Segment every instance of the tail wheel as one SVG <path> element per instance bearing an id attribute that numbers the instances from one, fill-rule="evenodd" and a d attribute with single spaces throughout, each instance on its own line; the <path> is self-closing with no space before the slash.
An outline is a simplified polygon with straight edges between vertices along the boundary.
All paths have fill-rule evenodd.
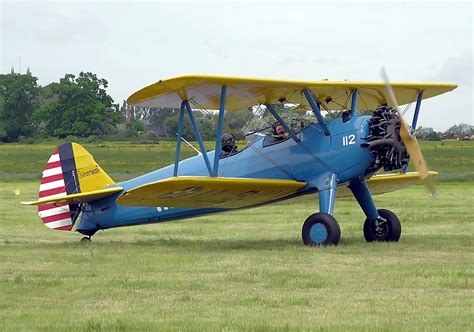
<path id="1" fill-rule="evenodd" d="M 327 213 L 316 213 L 309 216 L 304 223 L 302 229 L 302 238 L 305 245 L 313 246 L 314 245 L 338 245 L 340 238 L 340 228 L 335 218 Z"/>
<path id="2" fill-rule="evenodd" d="M 400 238 L 401 234 L 401 224 L 397 216 L 392 212 L 388 210 L 384 209 L 378 209 L 379 218 L 375 220 L 370 220 L 366 219 L 364 225 L 363 230 L 364 236 L 367 242 L 379 241 L 394 242 L 398 242 Z"/>
<path id="3" fill-rule="evenodd" d="M 91 237 L 89 236 L 84 236 L 86 237 L 82 237 L 80 241 L 81 244 L 90 244 L 91 242 Z"/>

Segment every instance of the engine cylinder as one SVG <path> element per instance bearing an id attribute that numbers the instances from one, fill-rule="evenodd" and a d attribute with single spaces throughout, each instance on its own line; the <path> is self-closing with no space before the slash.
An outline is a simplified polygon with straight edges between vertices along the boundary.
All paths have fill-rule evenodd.
<path id="1" fill-rule="evenodd" d="M 369 135 L 367 138 L 367 142 L 362 144 L 362 146 L 370 149 L 375 161 L 368 168 L 367 173 L 373 173 L 382 168 L 386 171 L 398 170 L 404 167 L 409 162 L 409 156 L 400 135 L 400 121 L 398 113 L 395 109 L 385 105 L 376 108 L 371 118 L 369 125 Z"/>

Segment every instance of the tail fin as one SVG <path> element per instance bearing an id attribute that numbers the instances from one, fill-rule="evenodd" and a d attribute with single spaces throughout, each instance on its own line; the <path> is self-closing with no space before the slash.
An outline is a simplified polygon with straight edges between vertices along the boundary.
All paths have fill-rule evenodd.
<path id="1" fill-rule="evenodd" d="M 75 143 L 66 143 L 56 148 L 48 161 L 44 170 L 39 190 L 39 200 L 46 199 L 58 196 L 70 195 L 97 190 L 115 183 L 102 169 L 94 160 L 92 156 L 81 146 Z M 43 222 L 50 229 L 70 231 L 80 211 L 78 204 L 64 202 L 62 203 L 48 204 L 38 205 L 38 213 Z"/>

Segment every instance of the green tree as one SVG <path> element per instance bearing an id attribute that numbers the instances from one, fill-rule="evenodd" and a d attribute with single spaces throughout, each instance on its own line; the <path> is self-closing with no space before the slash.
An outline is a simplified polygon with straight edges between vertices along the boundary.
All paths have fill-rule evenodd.
<path id="1" fill-rule="evenodd" d="M 215 140 L 216 134 L 216 128 L 217 116 L 212 114 L 208 114 L 198 111 L 194 111 L 193 115 L 200 133 L 203 140 Z M 163 123 L 163 127 L 165 128 L 167 136 L 170 137 L 175 138 L 178 131 L 179 119 L 179 111 L 177 111 L 178 114 L 173 115 L 166 118 Z M 195 140 L 196 138 L 189 118 L 187 113 L 185 113 L 184 118 L 183 137 L 188 140 Z"/>
<path id="2" fill-rule="evenodd" d="M 446 130 L 444 134 L 449 137 L 451 137 L 454 135 L 458 135 L 459 137 L 463 137 L 463 136 L 472 134 L 474 126 L 467 124 L 463 123 L 459 123 L 461 124 L 455 125 Z"/>
<path id="3" fill-rule="evenodd" d="M 225 113 L 224 122 L 225 128 L 224 126 L 224 131 L 230 131 L 234 134 L 238 134 L 240 140 L 243 138 L 243 132 L 246 126 L 250 121 L 253 117 L 252 109 L 241 109 L 243 110 L 229 111 Z"/>
<path id="4" fill-rule="evenodd" d="M 88 72 L 87 73 L 81 72 L 77 78 L 71 74 L 66 74 L 65 77 L 60 79 L 59 83 L 54 83 L 50 84 L 51 92 L 50 98 L 54 100 L 34 115 L 37 121 L 41 123 L 45 134 L 52 136 L 63 138 L 70 135 L 82 137 L 87 137 L 91 135 L 100 135 L 109 134 L 115 131 L 115 126 L 124 121 L 123 115 L 118 111 L 118 105 L 113 105 L 113 99 L 107 94 L 106 89 L 109 83 L 104 79 L 99 79 L 95 74 Z"/>
<path id="5" fill-rule="evenodd" d="M 40 88 L 37 83 L 37 78 L 29 74 L 24 74 L 12 73 L 10 74 L 0 75 L 0 141 L 11 142 L 15 141 L 21 136 L 31 136 L 34 131 L 34 126 L 32 120 L 32 114 L 38 106 L 38 102 L 37 98 L 40 93 Z"/>
<path id="6" fill-rule="evenodd" d="M 154 108 L 150 113 L 149 121 L 150 125 L 150 128 L 153 128 L 155 132 L 161 135 L 165 134 L 165 135 L 169 136 L 168 130 L 165 125 L 165 121 L 169 118 L 176 117 L 176 124 L 179 114 L 180 110 L 172 108 Z M 173 136 L 174 138 L 174 133 Z"/>
<path id="7" fill-rule="evenodd" d="M 179 117 L 180 116 L 176 115 L 175 116 L 167 117 L 164 121 L 163 125 L 166 131 L 167 136 L 175 139 L 178 131 L 179 121 Z M 188 140 L 194 140 L 195 138 L 194 134 L 189 117 L 185 113 L 184 120 L 183 133 L 183 137 Z"/>
<path id="8" fill-rule="evenodd" d="M 136 137 L 144 133 L 145 131 L 145 126 L 142 121 L 137 120 L 133 120 L 131 121 L 126 123 L 125 130 L 125 135 L 128 137 Z"/>
<path id="9" fill-rule="evenodd" d="M 441 141 L 441 135 L 434 131 L 431 131 L 426 135 L 424 139 L 428 140 L 429 141 Z"/>
<path id="10" fill-rule="evenodd" d="M 203 140 L 209 140 L 213 141 L 216 137 L 217 125 L 218 118 L 217 115 L 209 113 L 196 112 L 194 113 L 198 115 L 197 120 L 199 129 Z"/>
<path id="11" fill-rule="evenodd" d="M 427 139 L 428 136 L 433 137 L 433 133 L 435 133 L 433 128 L 429 127 L 427 127 L 419 126 L 416 130 L 415 132 L 416 138 L 421 139 Z"/>

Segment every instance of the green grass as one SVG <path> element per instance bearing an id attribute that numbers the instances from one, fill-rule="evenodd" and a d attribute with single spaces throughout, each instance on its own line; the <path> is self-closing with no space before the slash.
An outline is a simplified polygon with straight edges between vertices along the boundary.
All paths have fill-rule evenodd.
<path id="1" fill-rule="evenodd" d="M 174 160 L 175 142 L 163 141 L 158 144 L 135 144 L 123 142 L 115 143 L 100 143 L 82 144 L 94 157 L 94 158 L 104 170 L 116 180 L 128 179 L 154 170 L 171 164 Z M 18 144 L 6 144 L 0 146 L 0 180 L 7 181 L 12 181 L 28 179 L 39 179 L 49 157 L 57 146 L 53 144 L 36 144 L 32 145 Z M 195 155 L 194 151 L 186 145 L 182 143 L 181 158 L 183 159 Z M 211 142 L 207 142 L 207 147 L 211 148 Z"/>
<path id="2" fill-rule="evenodd" d="M 350 199 L 339 199 L 336 203 L 335 216 L 341 225 L 342 239 L 338 247 L 310 248 L 303 246 L 300 236 L 302 222 L 308 215 L 315 212 L 316 202 L 276 205 L 177 222 L 109 230 L 96 234 L 91 245 L 80 245 L 78 233 L 54 232 L 42 226 L 34 208 L 20 206 L 19 201 L 36 199 L 38 187 L 37 179 L 55 144 L 31 145 L 11 144 L 0 147 L 0 330 L 105 330 L 251 330 L 471 330 L 474 319 L 474 273 L 473 224 L 474 204 L 474 142 L 452 142 L 420 142 L 431 169 L 441 172 L 438 200 L 427 200 L 425 190 L 420 186 L 376 197 L 378 207 L 392 209 L 402 219 L 403 231 L 401 242 L 366 244 L 361 231 L 364 217 L 356 203 Z M 174 157 L 174 142 L 151 145 L 121 143 L 84 144 L 103 168 L 117 180 L 145 173 L 171 163 Z M 194 154 L 187 146 L 183 145 L 183 158 Z M 22 193 L 18 196 L 14 193 L 17 188 Z"/>
<path id="3" fill-rule="evenodd" d="M 124 180 L 143 174 L 170 164 L 174 161 L 175 142 L 162 141 L 158 144 L 134 144 L 121 142 L 117 143 L 96 143 L 84 144 L 85 148 L 91 153 L 104 170 L 116 180 Z M 474 142 L 449 141 L 441 142 L 420 142 L 430 169 L 440 172 L 439 181 L 474 181 Z M 5 144 L 0 146 L 0 181 L 13 181 L 39 179 L 46 162 L 56 146 L 55 144 L 37 144 L 33 145 L 17 144 Z M 185 144 L 182 144 L 182 158 L 186 158 L 196 154 Z M 206 142 L 206 148 L 213 149 L 214 142 Z M 238 146 L 244 146 L 243 141 Z"/>
<path id="4" fill-rule="evenodd" d="M 0 325 L 2 330 L 79 330 L 83 331 L 112 330 L 246 330 L 253 331 L 276 330 L 472 330 L 474 289 L 473 245 L 474 186 L 473 182 L 455 183 L 440 183 L 438 200 L 428 200 L 424 189 L 419 186 L 376 197 L 376 205 L 393 210 L 402 219 L 403 233 L 400 243 L 365 243 L 361 230 L 364 217 L 356 203 L 349 198 L 336 201 L 335 215 L 341 225 L 342 241 L 338 247 L 305 247 L 300 240 L 301 225 L 308 215 L 315 212 L 316 202 L 276 205 L 177 222 L 109 230 L 96 234 L 91 245 L 80 245 L 78 234 L 52 231 L 43 226 L 32 207 L 21 207 L 18 201 L 34 199 L 39 185 L 35 182 L 0 182 Z M 19 197 L 14 194 L 15 188 L 21 190 Z"/>
<path id="5" fill-rule="evenodd" d="M 474 181 L 474 141 L 445 141 L 437 142 L 421 141 L 420 144 L 424 155 L 430 169 L 440 172 L 440 180 L 455 180 Z"/>

